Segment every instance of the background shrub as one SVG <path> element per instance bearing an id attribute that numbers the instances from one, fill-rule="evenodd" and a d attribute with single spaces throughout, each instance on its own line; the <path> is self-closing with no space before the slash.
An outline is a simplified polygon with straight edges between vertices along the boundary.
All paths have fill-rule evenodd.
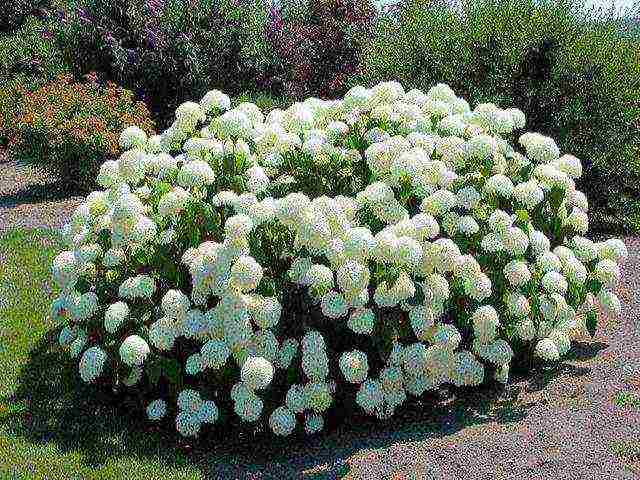
<path id="1" fill-rule="evenodd" d="M 10 144 L 10 152 L 17 160 L 32 164 L 58 175 L 64 184 L 82 190 L 91 188 L 98 168 L 104 160 L 117 155 L 120 132 L 129 125 L 138 125 L 148 133 L 153 132 L 154 124 L 150 119 L 148 110 L 142 102 L 134 101 L 132 93 L 109 82 L 103 86 L 93 77 L 82 83 L 73 83 L 71 75 L 61 75 L 55 80 L 25 95 L 20 110 L 13 119 L 15 123 L 15 135 Z"/>
<path id="2" fill-rule="evenodd" d="M 561 150 L 571 152 L 584 161 L 585 173 L 578 187 L 590 193 L 595 230 L 617 230 L 638 231 L 640 224 L 640 175 L 638 122 L 640 117 L 640 42 L 632 36 L 622 34 L 618 24 L 584 10 L 583 6 L 575 2 L 535 2 L 531 0 L 481 1 L 463 1 L 461 12 L 443 3 L 409 0 L 402 3 L 393 15 L 380 16 L 372 41 L 365 45 L 363 73 L 350 80 L 372 84 L 384 79 L 396 78 L 409 87 L 426 88 L 440 81 L 447 83 L 473 104 L 485 102 L 517 106 L 527 114 L 527 128 L 556 138 Z"/>
<path id="3" fill-rule="evenodd" d="M 295 1 L 283 2 L 280 7 L 271 10 L 267 28 L 269 43 L 277 54 L 276 71 L 280 73 L 274 77 L 266 87 L 296 98 L 303 98 L 310 95 L 326 98 L 335 98 L 346 93 L 346 82 L 349 77 L 359 71 L 361 46 L 369 34 L 372 22 L 375 17 L 375 9 L 369 0 L 328 0 L 303 2 Z"/>
<path id="4" fill-rule="evenodd" d="M 106 77 L 134 91 L 145 99 L 162 122 L 177 106 L 188 98 L 201 98 L 210 88 L 218 88 L 235 95 L 247 90 L 255 90 L 255 80 L 265 60 L 264 25 L 266 10 L 262 1 L 254 0 L 247 2 L 196 0 L 130 0 L 119 2 L 108 0 L 75 0 L 65 9 L 63 22 L 59 24 L 58 41 L 75 74 L 81 75 L 93 70 L 104 73 Z"/>

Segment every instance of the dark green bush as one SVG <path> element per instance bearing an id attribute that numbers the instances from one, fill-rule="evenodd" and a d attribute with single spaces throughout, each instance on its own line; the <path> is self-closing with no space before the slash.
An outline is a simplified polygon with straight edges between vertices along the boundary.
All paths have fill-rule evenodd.
<path id="1" fill-rule="evenodd" d="M 118 2 L 110 0 L 74 0 L 65 11 L 65 20 L 59 24 L 58 41 L 75 74 L 80 75 L 93 70 L 98 71 L 144 98 L 161 120 L 166 120 L 179 104 L 188 99 L 199 98 L 212 88 L 220 89 L 231 95 L 256 89 L 256 80 L 267 57 L 264 39 L 265 5 L 261 0 L 238 2 L 231 0 L 167 0 L 161 1 L 129 0 Z"/>
<path id="2" fill-rule="evenodd" d="M 12 32 L 21 27 L 28 18 L 33 15 L 43 15 L 46 9 L 52 6 L 55 0 L 4 0 L 2 3 L 2 11 L 0 15 L 0 33 Z"/>
<path id="3" fill-rule="evenodd" d="M 70 75 L 62 76 L 25 95 L 22 100 L 21 107 L 12 120 L 16 124 L 9 146 L 12 157 L 19 161 L 31 164 L 57 175 L 65 185 L 84 192 L 92 188 L 99 167 L 106 159 L 116 157 L 119 151 L 118 141 L 122 130 L 131 125 L 137 125 L 150 135 L 154 131 L 154 125 L 144 104 L 133 99 L 132 93 L 111 83 L 102 85 L 93 77 L 82 83 L 75 83 Z"/>
<path id="4" fill-rule="evenodd" d="M 382 16 L 377 23 L 374 39 L 366 46 L 363 74 L 352 79 L 351 83 L 360 82 L 370 84 L 386 79 L 396 78 L 408 88 L 426 88 L 438 82 L 445 82 L 473 103 L 493 102 L 503 106 L 515 106 L 527 113 L 527 129 L 555 137 L 563 151 L 572 153 L 582 159 L 586 168 L 578 187 L 588 194 L 592 206 L 594 230 L 640 231 L 640 91 L 640 40 L 623 36 L 615 23 L 584 10 L 581 3 L 525 0 L 464 0 L 460 12 L 440 3 L 423 0 L 408 0 L 401 5 L 395 14 Z"/>
<path id="5" fill-rule="evenodd" d="M 68 69 L 63 60 L 61 53 L 56 44 L 53 32 L 55 25 L 54 20 L 37 18 L 33 16 L 27 18 L 23 25 L 17 30 L 9 34 L 0 35 L 0 82 L 5 82 L 20 76 L 26 82 L 25 87 L 36 86 L 54 78 Z"/>

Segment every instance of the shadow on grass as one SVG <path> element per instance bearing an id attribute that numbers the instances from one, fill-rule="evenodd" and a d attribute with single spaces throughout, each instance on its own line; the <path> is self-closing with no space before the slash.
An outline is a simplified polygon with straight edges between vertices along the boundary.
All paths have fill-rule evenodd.
<path id="1" fill-rule="evenodd" d="M 195 466 L 208 478 L 300 478 L 305 471 L 324 468 L 324 472 L 314 475 L 306 474 L 304 478 L 340 478 L 340 462 L 361 450 L 384 448 L 399 442 L 413 442 L 440 438 L 457 432 L 469 426 L 487 423 L 509 424 L 521 421 L 533 404 L 521 405 L 516 400 L 524 387 L 517 382 L 505 388 L 493 384 L 471 389 L 453 389 L 425 394 L 421 399 L 405 404 L 393 418 L 382 422 L 363 416 L 348 417 L 347 421 L 328 420 L 329 432 L 310 437 L 300 434 L 282 439 L 270 436 L 237 438 L 231 432 L 220 429 L 204 430 L 200 440 L 188 443 L 177 434 L 170 420 L 159 426 L 150 425 L 134 401 L 116 400 L 107 392 L 101 392 L 79 381 L 75 364 L 69 364 L 51 343 L 57 336 L 57 330 L 52 330 L 31 352 L 28 364 L 22 369 L 15 394 L 4 402 L 15 405 L 23 405 L 0 418 L 0 423 L 11 432 L 31 442 L 43 444 L 53 442 L 62 453 L 73 451 L 80 455 L 83 464 L 94 468 L 123 456 L 147 457 L 161 472 L 163 467 Z M 543 386 L 557 375 L 570 374 L 584 375 L 589 369 L 566 370 L 566 364 L 563 368 L 534 375 L 533 382 Z M 581 358 L 598 352 L 601 347 L 595 346 L 590 354 L 585 345 L 576 353 Z"/>

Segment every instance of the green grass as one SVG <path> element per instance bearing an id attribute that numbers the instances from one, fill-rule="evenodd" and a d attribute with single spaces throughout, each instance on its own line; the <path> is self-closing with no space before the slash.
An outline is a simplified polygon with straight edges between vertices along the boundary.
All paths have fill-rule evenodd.
<path id="1" fill-rule="evenodd" d="M 49 305 L 57 293 L 49 278 L 51 260 L 59 249 L 59 239 L 53 232 L 14 230 L 3 236 L 0 243 L 0 479 L 79 479 L 142 478 L 193 479 L 204 478 L 202 470 L 193 459 L 189 460 L 182 451 L 174 448 L 175 440 L 136 421 L 135 417 L 125 415 L 116 407 L 89 393 L 86 387 L 79 385 L 75 369 L 63 365 L 60 355 L 53 343 L 57 330 L 48 315 Z"/>

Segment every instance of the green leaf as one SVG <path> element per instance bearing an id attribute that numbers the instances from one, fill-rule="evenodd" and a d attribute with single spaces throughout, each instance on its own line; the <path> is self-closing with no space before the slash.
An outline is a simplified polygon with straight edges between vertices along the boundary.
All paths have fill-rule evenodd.
<path id="1" fill-rule="evenodd" d="M 152 362 L 145 368 L 150 384 L 154 386 L 157 384 L 160 378 L 162 371 L 160 362 Z"/>
<path id="2" fill-rule="evenodd" d="M 587 313 L 585 323 L 587 329 L 592 339 L 595 335 L 597 326 L 598 317 L 597 314 L 595 310 L 594 310 Z"/>
<path id="3" fill-rule="evenodd" d="M 173 359 L 164 359 L 162 362 L 162 372 L 164 377 L 173 385 L 177 385 L 181 383 L 181 369 L 180 365 L 177 360 Z"/>

